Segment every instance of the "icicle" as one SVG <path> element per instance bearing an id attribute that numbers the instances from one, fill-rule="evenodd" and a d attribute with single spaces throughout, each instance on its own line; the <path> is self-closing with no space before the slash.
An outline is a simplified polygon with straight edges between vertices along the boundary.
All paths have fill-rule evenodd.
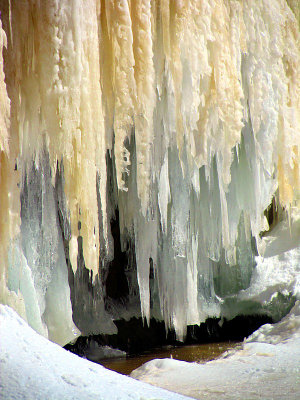
<path id="1" fill-rule="evenodd" d="M 258 251 L 262 252 L 264 243 L 260 235 L 268 226 L 264 213 L 278 190 L 279 202 L 286 210 L 299 204 L 299 25 L 299 8 L 293 0 L 269 0 L 246 2 L 215 0 L 156 0 L 151 2 L 144 0 L 50 0 L 46 2 L 28 0 L 17 4 L 9 1 L 3 8 L 1 16 L 6 33 L 0 27 L 0 223 L 1 277 L 2 297 L 8 298 L 7 274 L 10 269 L 12 286 L 17 291 L 15 271 L 22 270 L 27 277 L 21 284 L 24 294 L 16 293 L 17 303 L 25 302 L 25 309 L 35 327 L 59 341 L 63 341 L 58 332 L 61 327 L 55 316 L 55 286 L 59 287 L 59 298 L 65 303 L 66 323 L 70 329 L 71 307 L 68 301 L 67 262 L 75 281 L 83 270 L 90 280 L 79 296 L 92 285 L 97 297 L 89 300 L 90 325 L 86 331 L 92 331 L 100 314 L 105 319 L 104 299 L 107 270 L 113 258 L 114 247 L 111 223 L 119 212 L 120 252 L 131 257 L 132 265 L 123 265 L 131 296 L 139 291 L 142 316 L 148 319 L 156 313 L 183 338 L 187 323 L 201 323 L 207 316 L 219 313 L 222 301 L 214 287 L 216 267 L 223 280 L 229 265 L 241 269 L 247 278 L 252 266 L 252 236 L 256 239 Z M 24 288 L 35 285 L 35 297 L 29 297 Z M 241 267 L 242 260 L 250 260 L 247 268 Z M 9 247 L 14 255 L 6 263 Z M 47 245 L 39 241 L 42 234 L 47 238 Z M 150 263 L 156 271 L 150 279 Z M 44 271 L 45 280 L 40 279 L 40 271 Z M 109 329 L 115 329 L 110 318 Z"/>
<path id="2" fill-rule="evenodd" d="M 7 47 L 7 38 L 5 33 L 2 27 L 2 22 L 0 19 L 0 111 L 1 109 L 0 116 L 0 152 L 5 152 L 8 156 L 9 150 L 8 142 L 9 132 L 8 134 L 9 128 L 10 101 L 6 90 L 4 71 L 3 58 L 3 49 Z"/>

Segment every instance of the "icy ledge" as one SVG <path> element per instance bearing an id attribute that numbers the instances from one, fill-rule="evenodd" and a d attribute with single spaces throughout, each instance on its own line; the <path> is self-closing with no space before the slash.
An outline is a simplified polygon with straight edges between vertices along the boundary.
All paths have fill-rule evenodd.
<path id="1" fill-rule="evenodd" d="M 300 398 L 300 303 L 298 300 L 290 313 L 279 323 L 272 325 L 265 325 L 257 331 L 243 344 L 242 348 L 228 353 L 222 358 L 202 365 L 169 359 L 152 360 L 133 372 L 131 376 L 142 381 L 199 399 L 212 399 L 225 400 L 244 399 L 251 400 L 260 399 L 269 400 L 284 399 L 295 400 Z"/>
<path id="2" fill-rule="evenodd" d="M 300 210 L 295 207 L 290 210 L 289 218 L 286 216 L 271 229 L 263 235 L 261 242 L 261 246 L 264 250 L 263 255 L 255 257 L 256 266 L 253 271 L 249 287 L 239 292 L 235 299 L 234 296 L 226 300 L 222 306 L 222 315 L 230 319 L 234 318 L 237 315 L 251 313 L 253 309 L 253 304 L 256 304 L 256 312 L 268 313 L 276 322 L 283 318 L 294 304 L 295 299 L 300 299 Z M 227 307 L 226 303 L 229 300 L 233 301 Z M 231 305 L 235 300 L 235 306 Z"/>
<path id="3" fill-rule="evenodd" d="M 111 400 L 120 399 L 124 400 L 171 399 L 178 400 L 187 398 L 178 394 L 159 389 L 108 370 L 101 366 L 80 358 L 70 353 L 36 333 L 12 309 L 7 306 L 0 305 L 0 368 L 1 372 L 0 399 L 28 400 L 67 399 Z"/>

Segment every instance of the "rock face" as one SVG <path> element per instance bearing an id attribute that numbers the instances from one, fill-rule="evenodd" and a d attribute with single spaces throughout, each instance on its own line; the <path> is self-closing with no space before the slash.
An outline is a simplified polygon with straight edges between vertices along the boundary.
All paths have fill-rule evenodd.
<path id="1" fill-rule="evenodd" d="M 121 0 L 64 0 L 9 2 L 0 0 L 0 280 L 0 301 L 13 307 L 34 329 L 58 343 L 65 344 L 81 331 L 84 335 L 117 333 L 115 321 L 134 317 L 160 320 L 182 340 L 189 325 L 198 325 L 209 317 L 232 318 L 242 314 L 266 314 L 276 320 L 291 309 L 297 295 L 299 178 L 299 5 L 293 0 L 236 1 L 214 0 L 171 1 Z M 289 245 L 282 248 L 269 235 L 281 235 L 282 230 Z M 262 272 L 263 254 L 269 258 L 267 275 Z M 284 231 L 288 220 L 292 234 Z M 265 238 L 269 225 L 274 229 Z M 289 272 L 276 275 L 275 270 Z"/>

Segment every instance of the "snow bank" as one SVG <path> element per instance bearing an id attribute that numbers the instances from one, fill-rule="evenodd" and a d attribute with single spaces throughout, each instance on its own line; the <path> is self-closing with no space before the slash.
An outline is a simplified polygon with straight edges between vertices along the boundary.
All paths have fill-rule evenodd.
<path id="1" fill-rule="evenodd" d="M 69 400 L 96 400 L 126 400 L 167 399 L 182 400 L 186 398 L 180 395 L 156 388 L 108 370 L 101 366 L 80 358 L 49 341 L 35 332 L 9 307 L 0 305 L 0 335 L 1 339 L 0 350 L 0 367 L 1 371 L 0 396 L 2 400 L 45 400 L 50 399 Z"/>
<path id="2" fill-rule="evenodd" d="M 295 400 L 300 398 L 300 314 L 298 301 L 288 316 L 278 323 L 273 325 L 266 325 L 262 327 L 249 338 L 239 350 L 232 350 L 219 359 L 207 363 L 203 365 L 168 359 L 153 360 L 149 362 L 132 372 L 131 376 L 142 381 L 199 399 L 214 399 L 223 400 L 245 399 L 249 400 L 260 399 L 281 399 Z"/>
<path id="3" fill-rule="evenodd" d="M 300 211 L 296 206 L 290 209 L 290 219 L 286 218 L 286 214 L 281 216 L 282 219 L 269 231 L 264 234 L 261 240 L 261 246 L 263 249 L 263 256 L 259 256 L 255 257 L 255 264 L 249 286 L 241 290 L 236 294 L 224 296 L 222 307 L 222 315 L 230 319 L 241 314 L 265 313 L 272 316 L 273 320 L 277 322 L 290 311 L 295 302 L 296 298 L 300 299 Z M 230 282 L 230 275 L 225 280 Z"/>
<path id="4" fill-rule="evenodd" d="M 259 329 L 252 334 L 247 340 L 247 342 L 262 342 L 266 343 L 275 344 L 292 340 L 299 339 L 300 335 L 300 301 L 298 300 L 293 308 L 288 315 L 281 320 L 280 323 L 274 324 L 273 325 L 269 324 L 264 325 Z"/>
<path id="5" fill-rule="evenodd" d="M 299 297 L 300 295 L 300 210 L 294 207 L 291 211 L 291 216 L 290 220 L 285 219 L 279 223 L 269 232 L 263 238 L 262 243 L 265 250 L 264 255 L 256 257 L 257 264 L 254 272 L 252 276 L 251 283 L 249 288 L 240 292 L 238 296 L 240 300 L 249 299 L 258 301 L 261 303 L 269 301 L 276 292 L 281 292 L 288 291 Z"/>

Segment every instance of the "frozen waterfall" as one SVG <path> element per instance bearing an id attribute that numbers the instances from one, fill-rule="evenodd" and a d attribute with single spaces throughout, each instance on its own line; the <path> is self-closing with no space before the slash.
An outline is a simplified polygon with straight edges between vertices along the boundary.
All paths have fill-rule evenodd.
<path id="1" fill-rule="evenodd" d="M 269 223 L 281 231 L 296 250 L 299 246 L 299 121 L 300 99 L 299 21 L 300 9 L 297 1 L 271 0 L 236 1 L 232 0 L 84 0 L 28 0 L 20 2 L 0 0 L 0 302 L 12 306 L 34 329 L 61 345 L 70 341 L 79 329 L 83 334 L 116 332 L 113 320 L 141 314 L 148 322 L 151 316 L 162 320 L 182 338 L 188 325 L 201 323 L 209 316 L 236 315 L 252 299 L 254 305 L 273 300 L 278 295 L 297 296 L 294 271 L 300 264 L 299 251 L 295 250 L 294 261 L 286 267 L 294 268 L 286 286 L 273 285 L 264 298 L 259 295 L 267 289 L 265 284 L 259 289 L 258 277 L 265 276 L 256 264 L 261 265 L 268 241 L 262 233 L 269 230 Z"/>

